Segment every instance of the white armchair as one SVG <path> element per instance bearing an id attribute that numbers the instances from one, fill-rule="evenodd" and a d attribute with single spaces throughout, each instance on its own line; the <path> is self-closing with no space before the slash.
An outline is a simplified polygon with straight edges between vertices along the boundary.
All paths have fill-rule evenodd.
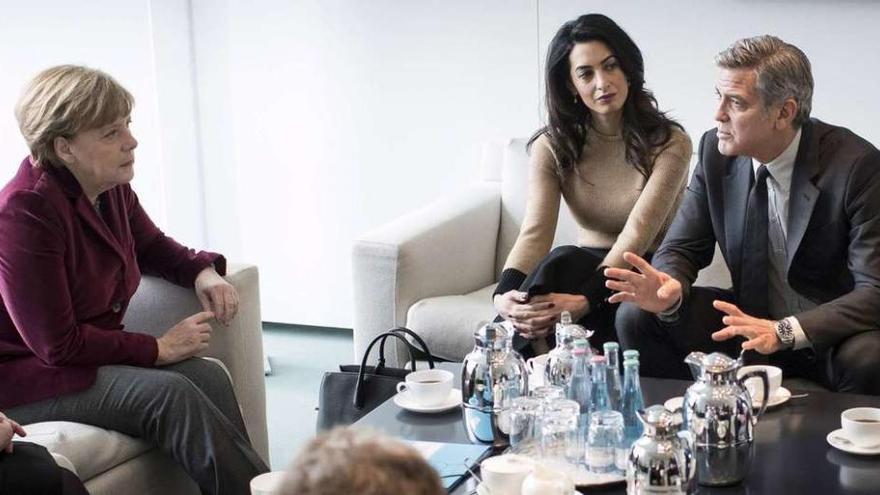
<path id="1" fill-rule="evenodd" d="M 404 216 L 362 236 L 354 242 L 352 263 L 354 287 L 354 354 L 359 357 L 374 336 L 395 326 L 405 325 L 424 338 L 433 354 L 446 359 L 461 360 L 473 347 L 472 334 L 480 323 L 495 318 L 491 297 L 504 262 L 516 239 L 524 216 L 527 196 L 528 162 L 524 139 L 514 139 L 504 142 L 492 142 L 484 146 L 481 181 L 460 191 L 454 192 L 419 210 Z M 697 283 L 730 287 L 729 275 L 716 250 L 716 257 L 711 266 L 701 272 Z M 562 207 L 553 246 L 576 243 L 576 226 L 567 208 Z"/>
<path id="2" fill-rule="evenodd" d="M 26 440 L 44 445 L 61 465 L 75 471 L 84 482 L 91 495 L 135 494 L 139 495 L 200 494 L 198 486 L 176 463 L 152 445 L 120 433 L 82 424 L 66 422 L 43 422 L 24 426 L 28 432 Z M 250 438 L 256 451 L 269 463 L 260 307 L 257 267 L 250 265 L 230 265 L 226 278 L 238 291 L 241 303 L 240 312 L 228 327 L 215 328 L 209 349 L 203 356 L 218 359 L 229 372 Z M 185 317 L 202 310 L 193 290 L 185 289 L 154 277 L 144 277 L 138 290 L 131 302 L 124 321 L 126 328 L 158 336 Z"/>

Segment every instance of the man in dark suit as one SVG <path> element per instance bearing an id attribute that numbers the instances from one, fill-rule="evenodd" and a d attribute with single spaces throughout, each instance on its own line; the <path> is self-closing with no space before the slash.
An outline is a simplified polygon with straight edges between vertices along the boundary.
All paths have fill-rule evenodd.
<path id="1" fill-rule="evenodd" d="M 719 102 L 715 117 L 717 127 L 702 136 L 698 163 L 681 207 L 653 261 L 653 266 L 631 253 L 624 257 L 638 270 L 606 269 L 608 287 L 617 291 L 609 300 L 622 303 L 617 316 L 617 333 L 623 347 L 641 350 L 643 374 L 683 378 L 690 377 L 682 360 L 689 351 L 722 351 L 734 356 L 742 349 L 756 351 L 790 375 L 807 377 L 833 390 L 880 394 L 880 151 L 847 129 L 809 118 L 813 85 L 809 61 L 800 49 L 774 37 L 762 36 L 739 40 L 715 58 L 720 71 L 716 86 Z M 692 286 L 698 272 L 711 262 L 716 241 L 731 273 L 733 290 Z"/>

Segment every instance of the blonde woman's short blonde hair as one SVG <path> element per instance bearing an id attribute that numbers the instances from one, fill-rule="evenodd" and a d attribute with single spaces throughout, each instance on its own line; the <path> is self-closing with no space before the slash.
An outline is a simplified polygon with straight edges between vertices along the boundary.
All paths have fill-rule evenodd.
<path id="1" fill-rule="evenodd" d="M 79 132 L 107 125 L 130 114 L 134 104 L 134 97 L 114 79 L 102 71 L 82 66 L 70 65 L 60 65 L 43 70 L 26 86 L 15 108 L 15 115 L 21 132 L 30 150 L 36 166 L 63 166 L 54 149 L 54 140 L 59 137 L 71 138 Z"/>
<path id="2" fill-rule="evenodd" d="M 281 495 L 334 495 L 343 494 L 376 495 L 400 494 L 415 495 L 446 495 L 445 490 L 437 473 L 416 450 L 394 439 L 370 430 L 347 428 L 340 427 L 320 435 L 307 444 L 289 469 L 281 490 Z"/>

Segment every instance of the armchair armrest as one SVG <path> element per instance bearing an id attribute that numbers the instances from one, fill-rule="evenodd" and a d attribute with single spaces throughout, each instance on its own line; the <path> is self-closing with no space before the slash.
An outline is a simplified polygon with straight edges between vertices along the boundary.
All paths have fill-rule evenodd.
<path id="1" fill-rule="evenodd" d="M 499 183 L 482 182 L 445 197 L 421 209 L 399 218 L 355 240 L 352 255 L 354 302 L 354 345 L 355 359 L 359 360 L 371 339 L 392 327 L 405 324 L 408 307 L 423 298 L 444 295 L 469 293 L 494 282 L 494 267 L 500 217 L 501 196 Z M 395 361 L 393 354 L 388 361 Z"/>
<path id="2" fill-rule="evenodd" d="M 264 373 L 263 367 L 262 329 L 257 266 L 229 263 L 226 278 L 236 289 L 240 299 L 239 313 L 228 327 L 214 325 L 210 346 L 203 356 L 219 359 L 226 367 L 232 378 L 233 384 L 250 438 L 255 449 L 269 464 Z M 203 310 L 193 290 L 181 287 L 156 277 L 144 276 L 137 292 L 131 300 L 124 322 L 127 330 L 159 336 L 181 320 Z"/>

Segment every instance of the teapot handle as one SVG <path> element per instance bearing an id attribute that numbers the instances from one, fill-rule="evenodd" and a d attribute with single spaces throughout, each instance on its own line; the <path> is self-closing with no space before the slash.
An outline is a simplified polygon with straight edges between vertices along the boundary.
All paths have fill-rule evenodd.
<path id="1" fill-rule="evenodd" d="M 763 390 L 763 401 L 758 413 L 755 417 L 754 422 L 755 424 L 759 420 L 765 411 L 770 400 L 769 393 L 769 382 L 767 374 L 765 370 L 754 370 L 742 375 L 738 380 L 741 386 L 745 389 L 744 382 L 751 377 L 758 377 L 761 379 Z"/>

